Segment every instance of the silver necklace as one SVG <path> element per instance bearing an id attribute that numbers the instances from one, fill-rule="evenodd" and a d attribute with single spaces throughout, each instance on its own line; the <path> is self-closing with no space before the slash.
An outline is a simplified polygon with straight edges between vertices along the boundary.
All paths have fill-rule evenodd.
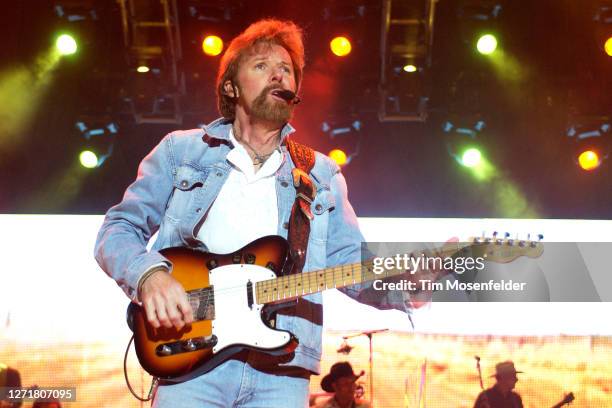
<path id="1" fill-rule="evenodd" d="M 237 130 L 235 126 L 232 126 L 233 130 L 235 136 L 237 141 L 244 145 L 252 153 L 254 157 L 252 159 L 253 165 L 257 166 L 261 166 L 270 158 L 273 153 L 279 149 L 278 145 L 269 153 L 265 154 L 261 154 L 256 151 L 249 143 L 242 139 Z"/>

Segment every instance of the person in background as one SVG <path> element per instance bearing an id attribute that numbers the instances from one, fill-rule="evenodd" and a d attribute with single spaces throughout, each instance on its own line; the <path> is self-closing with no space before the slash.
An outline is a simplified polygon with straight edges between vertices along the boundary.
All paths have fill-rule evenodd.
<path id="1" fill-rule="evenodd" d="M 329 374 L 323 377 L 321 384 L 321 388 L 325 391 L 333 393 L 332 397 L 316 405 L 317 408 L 370 408 L 370 403 L 356 396 L 356 381 L 365 373 L 362 370 L 359 374 L 355 374 L 351 365 L 349 362 L 337 362 L 331 368 Z"/>
<path id="2" fill-rule="evenodd" d="M 480 393 L 475 403 L 474 408 L 523 408 L 522 400 L 519 394 L 513 391 L 515 386 L 518 381 L 517 373 L 522 373 L 522 371 L 516 371 L 513 361 L 507 361 L 496 364 L 494 376 L 496 381 L 494 386 Z"/>

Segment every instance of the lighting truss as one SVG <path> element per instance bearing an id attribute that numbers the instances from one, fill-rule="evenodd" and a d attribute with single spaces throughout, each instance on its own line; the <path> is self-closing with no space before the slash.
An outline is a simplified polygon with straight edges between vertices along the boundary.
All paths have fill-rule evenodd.
<path id="1" fill-rule="evenodd" d="M 420 0 L 411 2 L 399 0 L 383 0 L 383 7 L 381 29 L 381 66 L 379 87 L 380 93 L 379 118 L 382 121 L 425 121 L 427 114 L 427 104 L 429 97 L 429 78 L 431 63 L 431 51 L 433 42 L 435 5 L 438 0 Z M 412 64 L 417 68 L 416 72 L 407 72 L 402 69 L 408 64 Z"/>

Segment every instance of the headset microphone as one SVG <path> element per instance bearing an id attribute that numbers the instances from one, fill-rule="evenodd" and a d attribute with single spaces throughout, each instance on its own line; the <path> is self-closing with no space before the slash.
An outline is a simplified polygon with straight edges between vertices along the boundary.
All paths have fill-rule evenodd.
<path id="1" fill-rule="evenodd" d="M 288 102 L 293 102 L 293 104 L 297 104 L 301 102 L 301 98 L 299 97 L 293 92 L 289 90 L 283 89 L 273 91 L 274 95 L 279 97 L 287 101 Z"/>

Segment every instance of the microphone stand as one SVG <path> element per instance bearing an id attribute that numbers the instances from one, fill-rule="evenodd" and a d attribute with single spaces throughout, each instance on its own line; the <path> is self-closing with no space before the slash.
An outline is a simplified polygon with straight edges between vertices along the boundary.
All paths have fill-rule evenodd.
<path id="1" fill-rule="evenodd" d="M 366 331 L 351 335 L 347 336 L 343 336 L 343 339 L 347 339 L 364 335 L 368 337 L 369 341 L 369 359 L 370 385 L 369 383 L 371 406 L 373 408 L 374 406 L 374 400 L 373 377 L 373 341 L 372 334 L 388 331 L 390 329 L 379 329 L 377 330 Z"/>

